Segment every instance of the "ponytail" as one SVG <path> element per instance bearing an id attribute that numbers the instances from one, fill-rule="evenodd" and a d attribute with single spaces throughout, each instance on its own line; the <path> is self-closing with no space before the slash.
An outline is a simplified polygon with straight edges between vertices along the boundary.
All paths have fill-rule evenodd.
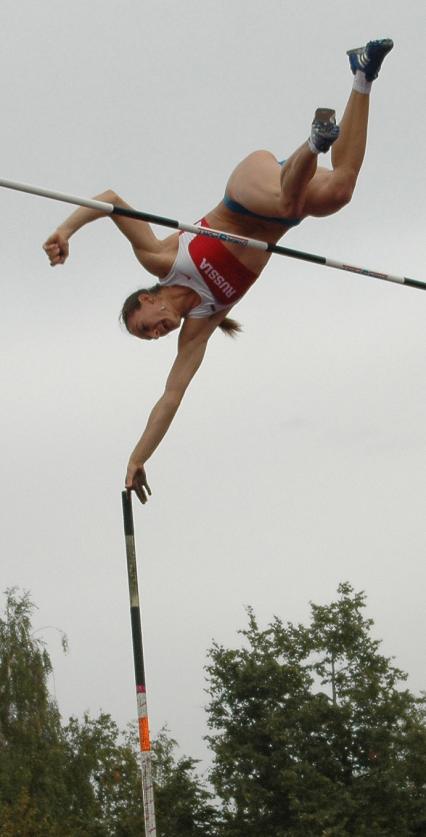
<path id="1" fill-rule="evenodd" d="M 242 332 L 242 327 L 240 323 L 233 319 L 228 317 L 225 317 L 220 324 L 219 327 L 222 331 L 224 333 L 228 336 L 235 338 L 237 334 Z"/>

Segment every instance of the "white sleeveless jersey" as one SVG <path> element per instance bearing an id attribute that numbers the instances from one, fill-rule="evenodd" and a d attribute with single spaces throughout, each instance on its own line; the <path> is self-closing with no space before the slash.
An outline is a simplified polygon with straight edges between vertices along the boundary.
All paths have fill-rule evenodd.
<path id="1" fill-rule="evenodd" d="M 200 304 L 188 313 L 188 318 L 199 318 L 208 317 L 217 312 L 229 308 L 239 300 L 258 276 L 239 262 L 220 240 L 195 233 L 182 232 L 179 236 L 177 257 L 168 275 L 159 281 L 162 286 L 182 285 L 190 288 L 198 294 L 201 300 Z M 207 222 L 203 218 L 198 224 L 207 227 Z"/>

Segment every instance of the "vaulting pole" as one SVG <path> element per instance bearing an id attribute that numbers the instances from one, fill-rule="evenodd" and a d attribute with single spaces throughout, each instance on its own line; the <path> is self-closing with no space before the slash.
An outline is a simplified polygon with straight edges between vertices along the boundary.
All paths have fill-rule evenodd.
<path id="1" fill-rule="evenodd" d="M 131 209 L 116 206 L 112 203 L 83 198 L 12 181 L 0 179 L 0 186 L 52 199 L 96 209 L 112 215 L 119 215 L 145 221 L 167 227 L 215 238 L 231 243 L 293 258 L 366 276 L 426 290 L 426 282 L 386 273 L 348 264 L 340 261 L 272 244 L 259 240 L 248 238 L 217 230 L 186 224 L 169 218 Z"/>
<path id="2" fill-rule="evenodd" d="M 122 491 L 122 502 L 126 548 L 131 622 L 137 703 L 140 750 L 140 759 L 145 827 L 145 837 L 156 837 L 157 833 L 156 826 L 152 773 L 151 752 L 147 705 L 140 609 L 133 518 L 131 491 Z"/>

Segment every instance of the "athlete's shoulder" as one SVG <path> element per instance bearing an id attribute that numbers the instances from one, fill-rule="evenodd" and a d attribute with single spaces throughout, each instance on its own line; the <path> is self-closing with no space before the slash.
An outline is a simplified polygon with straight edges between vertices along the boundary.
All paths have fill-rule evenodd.
<path id="1" fill-rule="evenodd" d="M 155 247 L 148 253 L 144 253 L 144 257 L 139 259 L 145 268 L 151 273 L 160 279 L 164 279 L 170 272 L 176 259 L 179 243 L 179 233 L 174 233 L 164 239 L 159 239 Z M 139 255 L 135 250 L 137 257 Z"/>

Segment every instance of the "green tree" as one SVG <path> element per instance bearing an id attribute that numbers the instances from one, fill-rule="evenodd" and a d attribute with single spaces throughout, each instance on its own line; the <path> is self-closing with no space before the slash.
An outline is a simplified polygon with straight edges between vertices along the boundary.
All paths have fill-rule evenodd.
<path id="1" fill-rule="evenodd" d="M 32 636 L 31 615 L 33 608 L 28 596 L 18 597 L 15 590 L 9 590 L 6 595 L 5 619 L 0 619 L 0 833 L 26 837 L 31 834 L 56 837 L 59 831 L 55 828 L 68 796 L 62 769 L 64 749 L 59 713 L 55 702 L 50 698 L 47 683 L 51 668 L 50 660 L 42 641 Z"/>
<path id="2" fill-rule="evenodd" d="M 68 827 L 73 837 L 135 837 L 144 833 L 143 814 L 137 759 L 129 742 L 124 739 L 118 727 L 109 714 L 102 713 L 94 720 L 86 712 L 82 721 L 72 716 L 64 729 L 67 752 L 67 762 L 65 766 L 65 780 L 71 794 L 67 814 Z"/>
<path id="3" fill-rule="evenodd" d="M 221 837 L 294 837 L 355 835 L 361 837 L 420 835 L 426 832 L 426 748 L 425 701 L 399 686 L 407 677 L 379 652 L 379 643 L 371 637 L 372 620 L 364 618 L 365 595 L 354 591 L 348 583 L 339 586 L 337 601 L 327 606 L 312 605 L 312 621 L 308 627 L 283 622 L 276 617 L 266 630 L 260 630 L 252 609 L 248 609 L 249 627 L 242 631 L 243 648 L 229 650 L 215 643 L 210 651 L 208 724 L 213 733 L 208 738 L 215 757 L 211 779 L 223 804 L 224 824 Z"/>
<path id="4" fill-rule="evenodd" d="M 144 833 L 141 779 L 137 750 L 137 737 L 134 728 L 123 735 L 108 713 L 101 713 L 97 719 L 86 713 L 81 721 L 73 716 L 64 726 L 57 707 L 49 695 L 48 682 L 52 667 L 46 647 L 33 630 L 31 620 L 34 608 L 27 594 L 19 596 L 15 590 L 7 591 L 4 618 L 0 618 L 0 837 L 141 837 Z M 215 819 L 210 795 L 195 771 L 196 761 L 185 756 L 176 761 L 174 754 L 176 743 L 163 731 L 153 745 L 153 765 L 160 837 L 210 837 Z"/>
<path id="5" fill-rule="evenodd" d="M 177 760 L 174 753 L 178 743 L 168 735 L 164 728 L 153 742 L 153 771 L 158 837 L 217 837 L 218 812 L 213 805 L 213 797 L 196 772 L 197 761 L 185 755 Z"/>
<path id="6" fill-rule="evenodd" d="M 0 621 L 0 837 L 132 837 L 143 833 L 143 817 L 140 790 L 136 793 L 137 760 L 128 742 L 122 742 L 120 732 L 110 716 L 102 713 L 96 720 L 85 715 L 82 722 L 72 717 L 64 727 L 56 703 L 49 695 L 48 680 L 52 667 L 44 642 L 36 637 L 30 622 L 34 608 L 27 594 L 18 595 L 15 589 L 6 593 L 5 616 Z"/>

